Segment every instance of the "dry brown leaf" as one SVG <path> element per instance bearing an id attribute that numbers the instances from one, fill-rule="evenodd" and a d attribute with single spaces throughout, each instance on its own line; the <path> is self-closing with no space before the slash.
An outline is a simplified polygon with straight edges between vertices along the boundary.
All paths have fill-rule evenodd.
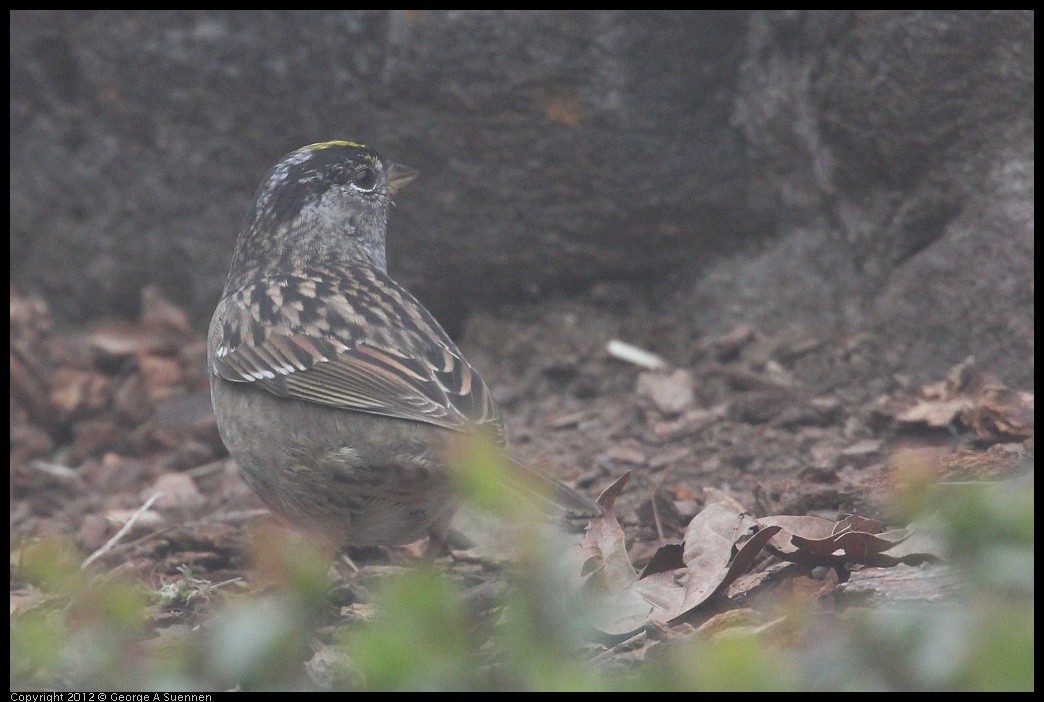
<path id="1" fill-rule="evenodd" d="M 758 519 L 761 526 L 778 526 L 783 529 L 773 539 L 770 547 L 776 555 L 786 560 L 807 565 L 838 565 L 846 563 L 860 563 L 873 566 L 891 566 L 900 563 L 914 564 L 939 559 L 928 541 L 920 541 L 915 548 L 905 549 L 899 547 L 915 533 L 913 528 L 887 530 L 878 522 L 853 515 L 837 522 L 813 516 L 777 516 Z"/>
<path id="2" fill-rule="evenodd" d="M 685 534 L 683 559 L 690 573 L 690 577 L 686 589 L 689 597 L 705 599 L 721 582 L 733 557 L 733 549 L 737 542 L 757 529 L 757 522 L 749 513 L 735 510 L 731 505 L 718 502 L 710 504 L 692 520 Z"/>
<path id="3" fill-rule="evenodd" d="M 972 402 L 967 397 L 953 400 L 929 400 L 919 401 L 912 407 L 896 415 L 896 420 L 903 424 L 923 424 L 929 427 L 938 428 L 945 428 L 954 423 L 962 413 L 972 407 Z"/>
<path id="4" fill-rule="evenodd" d="M 916 525 L 912 525 L 904 530 L 908 536 L 882 552 L 870 555 L 866 564 L 878 567 L 892 567 L 900 564 L 913 565 L 919 565 L 923 563 L 939 563 L 943 561 L 938 554 L 943 553 L 943 545 L 936 535 L 917 529 Z M 886 533 L 878 536 L 885 537 Z"/>
<path id="5" fill-rule="evenodd" d="M 638 378 L 636 391 L 638 395 L 649 399 L 660 412 L 669 416 L 678 415 L 693 403 L 693 382 L 691 374 L 682 368 L 672 371 L 647 371 L 640 374 Z"/>
<path id="6" fill-rule="evenodd" d="M 639 575 L 639 579 L 645 578 L 659 572 L 670 571 L 684 567 L 683 554 L 683 544 L 671 543 L 662 546 L 657 550 Z"/>
<path id="7" fill-rule="evenodd" d="M 184 337 L 170 326 L 157 324 L 148 325 L 135 322 L 128 322 L 120 320 L 108 320 L 97 324 L 84 334 L 84 339 L 92 349 L 106 355 L 119 358 L 131 356 L 139 353 L 146 354 L 172 355 L 176 353 Z"/>
<path id="8" fill-rule="evenodd" d="M 600 559 L 599 570 L 603 571 L 601 578 L 607 579 L 607 585 L 626 584 L 638 578 L 626 553 L 625 536 L 623 531 L 615 517 L 614 508 L 615 501 L 632 474 L 628 471 L 602 492 L 597 500 L 597 504 L 605 510 L 603 517 L 591 520 L 588 525 L 585 538 L 581 544 L 581 551 L 586 559 Z"/>
<path id="9" fill-rule="evenodd" d="M 627 476 L 607 489 L 599 499 L 599 503 L 606 511 L 605 516 L 590 525 L 581 550 L 588 559 L 585 568 L 590 574 L 581 591 L 581 602 L 588 620 L 595 628 L 612 635 L 625 635 L 651 622 L 667 622 L 688 612 L 721 591 L 750 568 L 758 554 L 779 527 L 760 528 L 750 513 L 721 502 L 710 504 L 690 522 L 686 532 L 684 545 L 668 544 L 657 551 L 640 576 L 636 575 L 624 547 L 623 533 L 611 508 Z"/>
<path id="10" fill-rule="evenodd" d="M 137 354 L 137 360 L 138 368 L 143 379 L 146 393 L 150 400 L 154 402 L 162 401 L 179 394 L 182 381 L 182 373 L 177 359 L 172 357 L 149 354 Z"/>
<path id="11" fill-rule="evenodd" d="M 761 527 L 744 542 L 730 564 L 727 572 L 722 581 L 712 595 L 722 591 L 749 570 L 762 550 L 766 547 L 768 543 L 780 530 L 776 527 Z"/>
<path id="12" fill-rule="evenodd" d="M 583 573 L 587 577 L 581 588 L 580 601 L 587 619 L 595 628 L 611 635 L 623 635 L 641 628 L 648 621 L 654 607 L 635 591 L 634 586 L 638 578 L 626 550 L 625 535 L 615 516 L 614 503 L 631 475 L 629 471 L 603 491 L 597 501 L 605 512 L 603 516 L 590 522 L 580 550 L 584 559 Z"/>
<path id="13" fill-rule="evenodd" d="M 179 307 L 165 298 L 157 287 L 151 286 L 144 286 L 141 291 L 141 308 L 140 321 L 146 325 L 157 325 L 169 327 L 186 335 L 191 335 L 193 330 L 188 315 Z"/>
<path id="14" fill-rule="evenodd" d="M 972 430 L 980 441 L 993 443 L 1031 438 L 1034 432 L 1034 394 L 1029 392 L 1021 392 L 995 382 L 986 382 L 987 378 L 974 370 L 974 358 L 970 357 L 949 370 L 946 380 L 922 387 L 922 398 L 906 409 L 895 414 L 895 420 L 902 424 L 912 425 L 921 424 L 936 428 L 953 427 L 958 423 Z"/>
<path id="15" fill-rule="evenodd" d="M 997 442 L 1014 439 L 1025 439 L 1034 436 L 1034 394 L 1027 392 L 1020 392 L 1001 385 L 994 384 L 985 386 L 973 405 L 961 414 L 962 421 L 972 429 L 981 441 Z"/>
<path id="16" fill-rule="evenodd" d="M 772 526 L 777 526 L 782 529 L 770 541 L 771 548 L 783 557 L 797 552 L 798 548 L 790 542 L 794 534 L 801 534 L 806 538 L 829 538 L 833 533 L 835 522 L 824 518 L 813 516 L 795 516 L 781 515 L 761 518 L 757 520 L 758 524 L 765 527 Z"/>
<path id="17" fill-rule="evenodd" d="M 732 628 L 757 626 L 763 624 L 765 619 L 765 613 L 749 608 L 741 608 L 721 612 L 711 617 L 697 628 L 698 631 L 710 634 L 716 634 Z"/>
<path id="18" fill-rule="evenodd" d="M 897 541 L 892 542 L 866 532 L 851 531 L 837 534 L 825 539 L 805 539 L 797 535 L 792 536 L 791 541 L 799 550 L 803 550 L 814 555 L 823 555 L 846 556 L 860 562 L 865 562 L 868 554 L 881 552 L 904 540 L 908 534 L 904 532 L 897 536 Z"/>
<path id="19" fill-rule="evenodd" d="M 724 589 L 752 565 L 757 555 L 777 530 L 776 528 L 759 529 L 753 517 L 747 512 L 735 510 L 725 503 L 712 503 L 693 519 L 686 532 L 682 558 L 686 568 L 658 572 L 638 580 L 637 588 L 647 600 L 653 603 L 663 622 L 674 619 L 697 607 Z"/>

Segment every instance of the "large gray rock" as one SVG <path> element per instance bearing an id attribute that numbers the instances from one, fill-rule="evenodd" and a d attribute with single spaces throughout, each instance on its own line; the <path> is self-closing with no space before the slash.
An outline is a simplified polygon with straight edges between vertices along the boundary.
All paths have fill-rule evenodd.
<path id="1" fill-rule="evenodd" d="M 134 311 L 140 286 L 152 282 L 204 320 L 223 283 L 236 232 L 258 181 L 279 157 L 302 144 L 338 137 L 363 141 L 425 174 L 400 197 L 391 225 L 390 270 L 453 328 L 467 309 L 611 278 L 632 278 L 638 290 L 671 284 L 701 330 L 724 328 L 745 317 L 772 326 L 798 321 L 872 325 L 902 346 L 911 371 L 933 373 L 973 352 L 1013 382 L 1033 382 L 1033 14 L 1012 12 L 954 13 L 282 12 L 37 12 L 11 14 L 11 277 L 21 288 L 42 293 L 66 320 Z"/>
<path id="2" fill-rule="evenodd" d="M 1002 12 L 834 12 L 825 13 L 768 13 L 752 15 L 735 103 L 734 124 L 741 129 L 756 176 L 753 182 L 777 212 L 779 233 L 760 253 L 722 258 L 693 288 L 690 300 L 699 323 L 712 327 L 723 324 L 719 309 L 733 307 L 733 315 L 776 327 L 802 318 L 852 327 L 870 326 L 901 359 L 905 369 L 928 377 L 970 355 L 1011 382 L 1033 384 L 1033 14 Z"/>
<path id="3" fill-rule="evenodd" d="M 573 283 L 615 273 L 651 270 L 690 233 L 681 225 L 706 207 L 744 222 L 742 145 L 728 127 L 729 87 L 721 82 L 737 70 L 745 15 L 640 15 L 585 13 L 360 13 L 17 13 L 12 16 L 12 172 L 13 268 L 19 282 L 45 290 L 63 313 L 91 315 L 132 304 L 136 285 L 157 280 L 202 315 L 215 301 L 248 200 L 268 167 L 291 149 L 318 140 L 349 137 L 378 147 L 386 156 L 420 169 L 425 176 L 400 198 L 393 225 L 391 266 L 401 278 L 437 304 L 462 296 L 491 300 L 556 283 Z"/>

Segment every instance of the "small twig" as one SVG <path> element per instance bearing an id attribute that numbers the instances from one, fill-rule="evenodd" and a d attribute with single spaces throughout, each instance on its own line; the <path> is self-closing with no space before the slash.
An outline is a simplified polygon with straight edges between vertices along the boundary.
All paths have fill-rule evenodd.
<path id="1" fill-rule="evenodd" d="M 213 461 L 191 469 L 184 472 L 191 478 L 197 478 L 206 476 L 224 469 L 229 460 L 227 459 L 220 459 L 222 460 Z"/>
<path id="2" fill-rule="evenodd" d="M 212 591 L 230 584 L 233 584 L 243 582 L 243 578 L 238 576 L 209 586 Z"/>
<path id="3" fill-rule="evenodd" d="M 110 550 L 107 555 L 111 556 L 118 553 L 124 552 L 149 541 L 154 540 L 176 529 L 179 525 L 169 525 L 154 531 L 146 534 L 136 539 L 119 545 Z"/>
<path id="4" fill-rule="evenodd" d="M 654 522 L 659 539 L 662 543 L 665 539 L 664 533 L 657 506 L 657 498 L 666 480 L 667 475 L 669 471 L 666 470 L 661 473 L 660 478 L 652 493 L 651 503 Z"/>
<path id="5" fill-rule="evenodd" d="M 73 482 L 79 480 L 79 476 L 75 469 L 60 464 L 39 460 L 32 460 L 26 466 L 46 474 L 60 481 L 67 482 Z"/>
<path id="6" fill-rule="evenodd" d="M 610 356 L 629 363 L 652 370 L 664 369 L 669 365 L 660 357 L 650 352 L 628 343 L 614 339 L 607 343 L 606 349 Z"/>
<path id="7" fill-rule="evenodd" d="M 85 570 L 88 566 L 107 552 L 130 530 L 143 513 L 149 509 L 155 500 L 162 496 L 163 492 L 157 492 L 150 497 L 131 517 L 117 533 L 107 542 L 101 547 L 89 556 L 82 564 L 80 570 Z"/>
<path id="8" fill-rule="evenodd" d="M 215 513 L 204 519 L 194 522 L 190 522 L 185 526 L 191 526 L 213 522 L 227 523 L 231 524 L 255 520 L 264 517 L 268 517 L 272 516 L 271 511 L 265 508 L 255 508 L 242 510 Z"/>
<path id="9" fill-rule="evenodd" d="M 638 643 L 649 638 L 647 633 L 644 629 L 636 634 L 601 652 L 589 659 L 593 663 L 599 663 L 604 662 L 614 655 L 630 649 L 636 648 Z"/>
<path id="10" fill-rule="evenodd" d="M 664 534 L 658 512 L 656 496 L 654 492 L 652 499 L 652 511 L 654 522 L 659 541 L 664 541 Z"/>
<path id="11" fill-rule="evenodd" d="M 351 569 L 353 575 L 357 574 L 361 571 L 359 568 L 350 557 L 347 552 L 338 552 L 338 555 L 343 562 Z"/>

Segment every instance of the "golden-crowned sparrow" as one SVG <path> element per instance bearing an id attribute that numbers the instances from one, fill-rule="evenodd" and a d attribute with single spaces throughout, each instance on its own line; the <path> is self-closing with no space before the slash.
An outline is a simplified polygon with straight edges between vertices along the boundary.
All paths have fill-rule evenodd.
<path id="1" fill-rule="evenodd" d="M 221 437 L 246 480 L 271 509 L 298 527 L 323 535 L 336 546 L 406 544 L 424 536 L 443 537 L 460 503 L 449 452 L 461 432 L 478 431 L 504 444 L 502 417 L 485 383 L 429 312 L 386 273 L 385 241 L 389 196 L 418 175 L 414 170 L 382 160 L 374 150 L 352 142 L 334 141 L 305 146 L 280 160 L 260 186 L 236 246 L 229 276 L 209 329 L 208 361 L 214 407 Z M 509 461 L 506 478 L 535 490 L 547 505 L 557 505 L 566 516 L 585 517 L 600 514 L 597 505 L 557 480 Z"/>

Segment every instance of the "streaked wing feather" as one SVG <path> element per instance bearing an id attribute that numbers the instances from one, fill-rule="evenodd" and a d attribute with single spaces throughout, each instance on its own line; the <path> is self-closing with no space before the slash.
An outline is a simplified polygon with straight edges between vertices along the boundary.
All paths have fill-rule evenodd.
<path id="1" fill-rule="evenodd" d="M 429 423 L 461 431 L 473 426 L 487 431 L 501 444 L 505 438 L 499 413 L 486 385 L 430 314 L 406 290 L 373 268 L 347 267 L 301 275 L 267 276 L 233 295 L 216 330 L 222 336 L 211 362 L 217 375 L 229 381 L 253 383 L 280 397 L 290 397 L 335 407 Z M 323 291 L 321 301 L 313 295 L 294 297 L 296 285 L 298 290 L 315 289 Z"/>
<path id="2" fill-rule="evenodd" d="M 444 389 L 435 381 L 416 376 L 414 372 L 404 372 L 406 368 L 403 364 L 383 365 L 371 355 L 373 350 L 365 346 L 343 352 L 330 362 L 318 364 L 306 372 L 289 374 L 286 379 L 290 396 L 330 405 L 430 423 L 452 429 L 462 429 L 469 424 L 469 419 L 451 403 Z"/>

